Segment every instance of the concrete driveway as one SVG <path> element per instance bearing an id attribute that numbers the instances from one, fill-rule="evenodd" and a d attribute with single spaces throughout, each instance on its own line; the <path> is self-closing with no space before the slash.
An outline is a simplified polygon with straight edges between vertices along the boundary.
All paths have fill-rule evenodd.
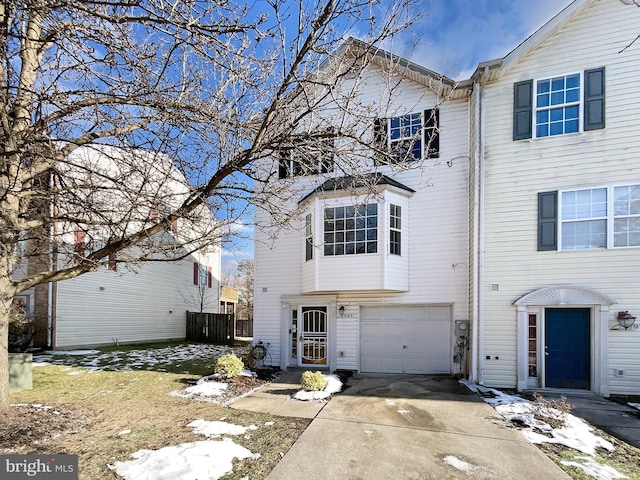
<path id="1" fill-rule="evenodd" d="M 558 467 L 505 421 L 486 403 L 451 378 L 410 375 L 357 374 L 350 378 L 346 391 L 332 397 L 268 477 L 269 480 L 314 479 L 396 479 L 400 480 L 417 479 L 531 479 L 539 480 L 570 479 Z"/>

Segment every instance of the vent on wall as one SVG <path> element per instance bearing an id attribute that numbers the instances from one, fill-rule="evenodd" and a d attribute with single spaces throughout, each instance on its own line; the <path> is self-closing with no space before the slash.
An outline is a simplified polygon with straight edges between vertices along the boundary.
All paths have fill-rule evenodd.
<path id="1" fill-rule="evenodd" d="M 500 289 L 500 284 L 498 283 L 491 283 L 490 286 L 490 290 L 493 291 L 499 291 Z"/>

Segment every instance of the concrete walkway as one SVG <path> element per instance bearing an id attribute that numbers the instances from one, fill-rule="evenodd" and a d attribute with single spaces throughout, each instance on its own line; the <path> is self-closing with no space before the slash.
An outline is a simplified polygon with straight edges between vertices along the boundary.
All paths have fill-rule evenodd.
<path id="1" fill-rule="evenodd" d="M 573 406 L 572 414 L 585 420 L 592 425 L 633 446 L 640 449 L 640 410 L 609 400 L 591 392 L 578 393 L 572 392 L 548 392 L 543 392 L 543 396 L 548 399 L 558 398 L 563 395 L 567 398 L 567 402 Z"/>
<path id="2" fill-rule="evenodd" d="M 299 402 L 288 398 L 290 394 L 299 389 L 300 372 L 287 372 L 267 389 L 253 393 L 233 404 L 234 408 L 314 419 L 269 476 L 269 480 L 314 479 L 454 479 L 565 480 L 569 478 L 549 459 L 477 396 L 451 378 L 416 375 L 390 375 L 356 374 L 351 378 L 345 391 L 335 396 L 327 403 Z"/>

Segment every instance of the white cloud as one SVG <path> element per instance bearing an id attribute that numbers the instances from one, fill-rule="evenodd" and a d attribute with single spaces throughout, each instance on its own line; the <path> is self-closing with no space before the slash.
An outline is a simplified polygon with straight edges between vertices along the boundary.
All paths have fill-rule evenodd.
<path id="1" fill-rule="evenodd" d="M 569 4 L 571 0 L 541 0 L 537 2 L 504 0 L 426 0 L 420 3 L 425 17 L 393 41 L 391 50 L 400 55 L 410 57 L 412 61 L 456 79 L 466 79 L 480 62 L 503 57 Z M 418 41 L 417 46 L 412 50 L 416 38 Z"/>

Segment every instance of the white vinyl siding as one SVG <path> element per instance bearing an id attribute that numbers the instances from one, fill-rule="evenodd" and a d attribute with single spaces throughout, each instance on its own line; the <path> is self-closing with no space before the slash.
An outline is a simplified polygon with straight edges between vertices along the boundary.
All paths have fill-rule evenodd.
<path id="1" fill-rule="evenodd" d="M 103 269 L 57 283 L 57 311 L 55 327 L 55 348 L 63 348 L 121 343 L 135 343 L 186 338 L 186 310 L 199 311 L 200 293 L 198 287 L 193 285 L 193 256 L 179 262 L 154 262 L 138 265 L 133 272 L 120 264 L 118 272 Z M 219 278 L 213 275 L 213 288 L 204 289 L 205 298 L 203 302 L 205 312 L 219 312 Z M 219 271 L 219 256 L 210 254 L 209 258 L 201 258 L 202 263 L 217 264 L 213 271 Z"/>
<path id="2" fill-rule="evenodd" d="M 428 304 L 451 304 L 456 318 L 468 318 L 468 182 L 468 139 L 469 113 L 467 100 L 441 100 L 426 87 L 406 80 L 389 103 L 389 110 L 379 117 L 389 117 L 439 107 L 439 160 L 431 160 L 419 168 L 399 169 L 395 166 L 376 166 L 376 170 L 413 189 L 415 193 L 389 189 L 375 197 L 378 204 L 379 242 L 377 254 L 323 256 L 321 230 L 324 208 L 340 205 L 353 205 L 362 201 L 347 194 L 344 198 L 330 192 L 310 198 L 303 203 L 303 210 L 291 229 L 256 230 L 255 253 L 255 313 L 254 340 L 270 341 L 271 363 L 285 367 L 289 359 L 281 353 L 282 344 L 288 337 L 288 311 L 283 298 L 338 295 L 337 305 L 345 305 L 348 317 L 336 318 L 335 342 L 336 368 L 357 369 L 359 360 L 359 329 L 358 308 L 364 304 L 379 303 L 403 305 Z M 388 93 L 389 80 L 384 73 L 371 66 L 364 75 L 359 103 L 376 106 Z M 401 255 L 389 255 L 389 204 L 399 205 L 402 210 Z M 295 208 L 298 201 L 317 187 L 320 182 L 312 177 L 298 177 L 291 187 L 291 201 L 282 208 Z M 315 230 L 313 260 L 304 261 L 304 214 L 313 213 Z M 256 224 L 268 224 L 267 213 L 256 209 Z M 363 165 L 363 171 L 373 171 L 373 158 L 369 166 Z M 448 355 L 445 361 L 450 364 L 452 357 Z M 343 175 L 336 171 L 333 176 Z"/>
<path id="3" fill-rule="evenodd" d="M 574 190 L 584 188 L 640 182 L 638 164 L 640 145 L 637 141 L 638 119 L 636 106 L 640 101 L 640 92 L 636 87 L 640 58 L 628 50 L 619 54 L 637 35 L 636 7 L 618 2 L 597 1 L 532 50 L 527 57 L 515 63 L 496 82 L 487 84 L 484 95 L 485 160 L 484 169 L 485 187 L 483 283 L 483 356 L 479 359 L 484 384 L 501 388 L 513 388 L 516 384 L 516 309 L 512 302 L 526 293 L 546 285 L 571 284 L 582 285 L 614 299 L 620 309 L 639 312 L 640 306 L 637 284 L 620 272 L 640 271 L 640 248 L 590 249 L 571 252 L 538 252 L 536 243 L 537 217 L 537 192 Z M 606 66 L 606 128 L 546 138 L 542 141 L 512 141 L 512 123 L 503 121 L 513 115 L 513 83 L 533 78 L 547 78 Z M 636 335 L 609 330 L 609 383 L 612 393 L 640 394 L 640 355 Z M 626 369 L 626 377 L 613 377 L 614 366 Z M 490 291 L 491 283 L 500 284 L 500 291 Z M 611 326 L 615 321 L 611 311 Z"/>

